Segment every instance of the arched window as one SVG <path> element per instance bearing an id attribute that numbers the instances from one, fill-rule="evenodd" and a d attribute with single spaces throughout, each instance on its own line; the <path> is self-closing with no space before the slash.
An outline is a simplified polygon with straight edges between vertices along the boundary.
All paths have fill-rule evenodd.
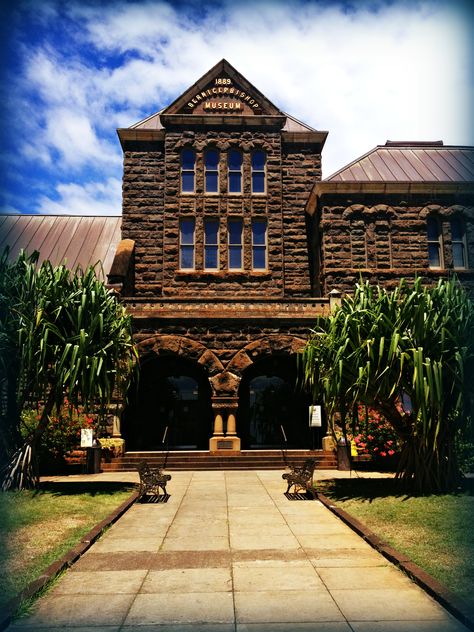
<path id="1" fill-rule="evenodd" d="M 242 193 L 242 152 L 233 149 L 228 151 L 228 193 Z"/>
<path id="2" fill-rule="evenodd" d="M 195 222 L 194 218 L 184 218 L 180 220 L 180 256 L 179 267 L 183 270 L 193 270 L 195 267 Z"/>
<path id="3" fill-rule="evenodd" d="M 208 149 L 205 154 L 205 193 L 218 193 L 219 189 L 219 174 L 218 170 L 219 164 L 219 152 L 215 149 Z"/>
<path id="4" fill-rule="evenodd" d="M 255 270 L 265 270 L 267 267 L 267 224 L 266 220 L 259 220 L 252 220 L 252 268 Z"/>
<path id="5" fill-rule="evenodd" d="M 196 155 L 194 150 L 189 148 L 182 149 L 181 158 L 181 193 L 194 193 L 195 189 L 195 169 Z"/>
<path id="6" fill-rule="evenodd" d="M 252 194 L 264 194 L 266 191 L 266 153 L 261 150 L 252 152 L 251 163 L 251 170 Z"/>
<path id="7" fill-rule="evenodd" d="M 442 233 L 439 218 L 435 216 L 430 216 L 427 220 L 427 231 L 428 253 L 429 268 L 443 268 L 444 266 Z"/>
<path id="8" fill-rule="evenodd" d="M 467 256 L 467 249 L 465 229 L 464 223 L 461 217 L 457 216 L 452 218 L 450 222 L 451 231 L 452 253 L 453 267 L 456 269 L 464 269 L 468 267 Z"/>

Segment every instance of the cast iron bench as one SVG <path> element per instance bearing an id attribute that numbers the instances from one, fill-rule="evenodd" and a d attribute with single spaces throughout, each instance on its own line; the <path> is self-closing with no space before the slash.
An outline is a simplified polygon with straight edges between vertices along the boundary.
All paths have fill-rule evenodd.
<path id="1" fill-rule="evenodd" d="M 139 499 L 147 494 L 160 495 L 160 487 L 163 491 L 163 495 L 167 495 L 166 488 L 167 483 L 172 477 L 168 474 L 164 474 L 162 470 L 158 467 L 150 467 L 146 462 L 142 462 L 138 465 L 138 469 L 140 480 L 139 495 Z"/>
<path id="2" fill-rule="evenodd" d="M 313 477 L 316 464 L 315 459 L 307 459 L 301 467 L 291 466 L 291 472 L 285 473 L 281 477 L 289 483 L 285 493 L 288 494 L 293 485 L 295 493 L 299 490 L 303 489 L 311 494 L 314 500 L 316 496 L 313 486 Z"/>

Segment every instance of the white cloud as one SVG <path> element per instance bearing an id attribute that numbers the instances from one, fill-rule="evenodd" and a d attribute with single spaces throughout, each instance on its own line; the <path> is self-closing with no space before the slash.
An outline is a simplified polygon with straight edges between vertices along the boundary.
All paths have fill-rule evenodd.
<path id="1" fill-rule="evenodd" d="M 33 48 L 24 43 L 24 73 L 17 78 L 25 99 L 17 114 L 29 130 L 28 141 L 22 144 L 23 156 L 31 161 L 39 161 L 64 180 L 65 171 L 76 175 L 75 183 L 57 185 L 59 201 L 42 198 L 38 208 L 55 208 L 54 212 L 88 212 L 81 205 L 104 208 L 99 186 L 100 173 L 107 191 L 115 191 L 105 206 L 112 209 L 120 195 L 110 184 L 121 178 L 121 153 L 114 127 L 126 127 L 167 105 L 224 56 L 280 108 L 318 129 L 330 131 L 323 155 L 324 175 L 328 175 L 384 140 L 442 140 L 452 144 L 474 144 L 473 128 L 470 124 L 472 89 L 469 62 L 469 23 L 459 4 L 440 1 L 357 3 L 351 12 L 343 3 L 248 1 L 174 5 L 171 1 L 113 2 L 100 5 L 75 1 L 63 6 L 52 1 L 39 17 L 42 27 L 66 17 L 74 27 L 74 36 L 68 46 L 58 45 L 53 36 Z M 89 184 L 91 170 L 95 172 L 95 184 Z"/>
<path id="2" fill-rule="evenodd" d="M 71 183 L 57 185 L 56 190 L 58 199 L 52 199 L 46 196 L 41 196 L 35 211 L 41 213 L 63 215 L 121 215 L 121 180 L 113 177 L 106 180 L 97 182 L 88 182 L 83 184 Z"/>

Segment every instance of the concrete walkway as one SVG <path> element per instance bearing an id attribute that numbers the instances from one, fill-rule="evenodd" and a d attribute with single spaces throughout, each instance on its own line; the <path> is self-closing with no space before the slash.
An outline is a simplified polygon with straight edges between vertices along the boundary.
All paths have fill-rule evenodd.
<path id="1" fill-rule="evenodd" d="M 32 614 L 9 627 L 8 631 L 143 632 L 461 632 L 467 629 L 317 501 L 290 501 L 283 494 L 285 486 L 278 471 L 172 472 L 168 503 L 135 504 L 57 583 L 37 604 Z"/>

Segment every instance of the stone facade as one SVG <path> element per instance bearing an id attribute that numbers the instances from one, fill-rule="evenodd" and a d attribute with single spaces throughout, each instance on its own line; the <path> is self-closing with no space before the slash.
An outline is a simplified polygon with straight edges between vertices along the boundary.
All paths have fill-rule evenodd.
<path id="1" fill-rule="evenodd" d="M 356 282 L 363 278 L 388 287 L 395 287 L 401 278 L 422 277 L 426 283 L 435 282 L 440 277 L 455 273 L 468 290 L 474 293 L 474 282 L 472 268 L 454 269 L 450 220 L 453 216 L 462 216 L 465 228 L 467 262 L 474 262 L 474 210 L 472 194 L 461 194 L 447 196 L 407 195 L 390 196 L 360 195 L 344 199 L 330 195 L 322 197 L 320 201 L 322 248 L 321 278 L 324 294 L 336 287 L 344 292 L 351 292 Z M 435 214 L 441 221 L 444 265 L 441 269 L 430 268 L 428 259 L 427 218 Z"/>
<path id="2" fill-rule="evenodd" d="M 194 427 L 213 418 L 211 426 L 195 440 L 196 445 L 208 440 L 211 451 L 240 449 L 242 440 L 254 447 L 278 443 L 279 425 L 284 426 L 297 447 L 308 447 L 308 396 L 295 392 L 296 356 L 316 318 L 331 310 L 331 289 L 349 293 L 361 277 L 392 287 L 401 278 L 418 274 L 430 281 L 453 271 L 450 217 L 463 217 L 467 261 L 474 262 L 474 222 L 472 188 L 450 185 L 354 181 L 353 173 L 321 183 L 321 155 L 327 132 L 318 132 L 283 113 L 224 60 L 163 111 L 119 133 L 124 153 L 122 243 L 120 260 L 113 266 L 109 281 L 120 284 L 123 299 L 134 319 L 135 337 L 141 357 L 144 385 L 126 415 L 129 436 L 139 427 L 141 448 L 146 448 L 147 437 L 181 423 L 178 443 L 193 443 Z M 434 213 L 441 219 L 444 268 L 433 270 L 428 259 L 427 218 Z M 204 221 L 218 222 L 218 264 L 215 270 L 204 269 Z M 230 269 L 228 234 L 229 220 L 242 220 L 242 269 Z M 180 270 L 180 222 L 191 217 L 193 224 L 193 265 Z M 252 221 L 266 222 L 266 266 L 253 266 Z M 242 154 L 242 187 L 238 193 L 229 192 L 229 152 L 235 148 Z M 252 192 L 252 155 L 261 150 L 266 158 L 264 192 Z M 217 191 L 205 192 L 205 151 L 218 151 Z M 182 155 L 190 149 L 195 157 L 192 191 L 183 192 Z M 456 272 L 468 287 L 474 287 L 472 269 L 468 265 Z M 124 272 L 125 253 L 129 253 L 128 271 Z M 173 392 L 168 399 L 160 392 L 168 389 Z M 320 446 L 324 428 L 316 440 Z"/>

